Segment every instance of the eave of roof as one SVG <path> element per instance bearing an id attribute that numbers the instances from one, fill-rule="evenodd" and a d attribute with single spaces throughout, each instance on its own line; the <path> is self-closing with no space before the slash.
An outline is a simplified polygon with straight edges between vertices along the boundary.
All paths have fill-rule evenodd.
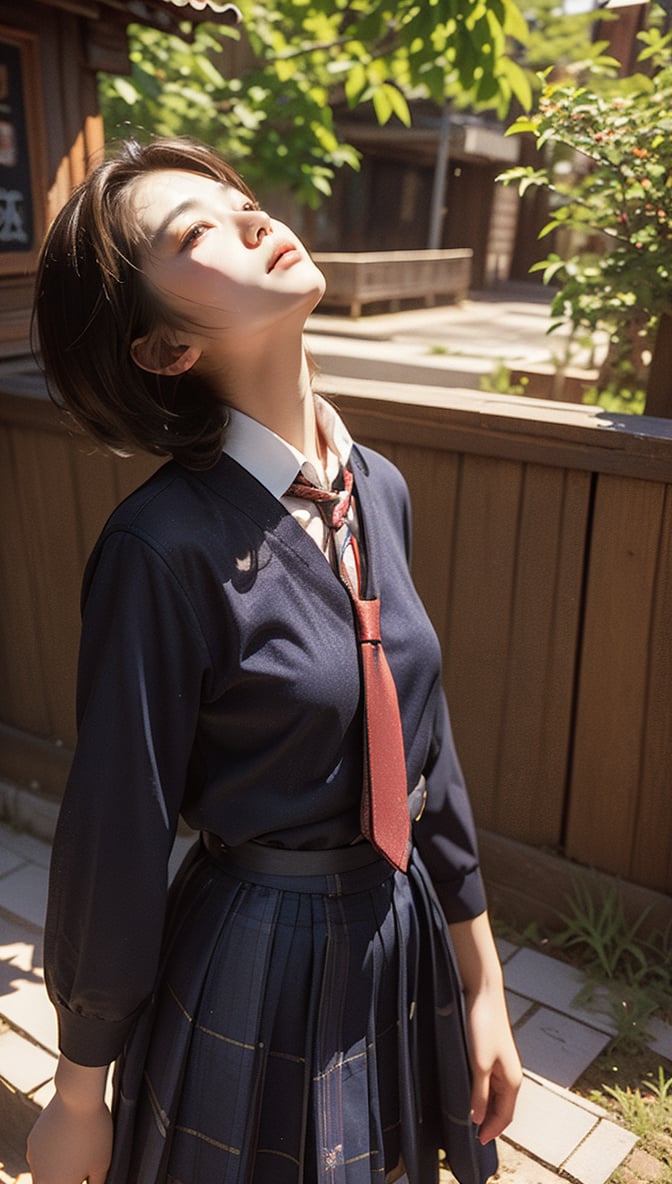
<path id="1" fill-rule="evenodd" d="M 174 27 L 176 22 L 187 21 L 193 24 L 206 21 L 224 24 L 238 24 L 242 19 L 240 11 L 235 5 L 221 0 L 39 0 L 50 7 L 59 8 L 94 21 L 112 13 L 127 24 L 134 23 L 147 24 L 168 29 Z"/>

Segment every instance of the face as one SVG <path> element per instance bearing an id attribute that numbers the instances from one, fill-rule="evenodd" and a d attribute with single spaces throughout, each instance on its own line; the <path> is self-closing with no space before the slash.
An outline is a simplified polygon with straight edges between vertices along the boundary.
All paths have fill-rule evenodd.
<path id="1" fill-rule="evenodd" d="M 157 294 L 163 307 L 200 342 L 224 338 L 238 341 L 273 327 L 294 313 L 306 317 L 324 292 L 324 279 L 296 235 L 281 223 L 270 218 L 243 193 L 229 185 L 198 174 L 174 169 L 149 173 L 135 183 L 129 199 L 150 244 L 142 265 L 146 282 Z"/>

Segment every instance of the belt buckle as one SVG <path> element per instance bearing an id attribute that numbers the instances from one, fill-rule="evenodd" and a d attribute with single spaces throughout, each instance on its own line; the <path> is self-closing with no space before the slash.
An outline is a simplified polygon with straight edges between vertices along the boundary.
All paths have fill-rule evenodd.
<path id="1" fill-rule="evenodd" d="M 421 818 L 424 812 L 426 806 L 428 793 L 425 775 L 421 775 L 420 779 L 411 793 L 408 798 L 409 810 L 412 822 L 418 822 Z"/>

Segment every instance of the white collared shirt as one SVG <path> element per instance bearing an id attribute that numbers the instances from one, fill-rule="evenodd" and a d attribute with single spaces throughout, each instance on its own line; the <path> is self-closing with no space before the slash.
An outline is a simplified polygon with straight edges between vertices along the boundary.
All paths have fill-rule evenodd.
<path id="1" fill-rule="evenodd" d="M 303 453 L 267 427 L 235 408 L 228 408 L 228 422 L 222 451 L 236 461 L 263 485 L 289 512 L 318 546 L 325 556 L 329 557 L 329 532 L 314 502 L 284 495 L 300 471 L 312 484 L 328 489 L 338 474 L 340 467 L 348 462 L 352 448 L 352 439 L 344 423 L 332 405 L 316 394 L 315 399 L 316 418 L 327 447 L 326 468 L 313 464 Z M 351 509 L 348 515 L 348 523 L 354 535 L 358 537 L 357 513 Z"/>

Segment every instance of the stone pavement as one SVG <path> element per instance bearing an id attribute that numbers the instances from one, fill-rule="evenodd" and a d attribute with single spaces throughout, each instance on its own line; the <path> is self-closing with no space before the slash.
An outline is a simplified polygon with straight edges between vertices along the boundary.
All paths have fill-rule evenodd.
<path id="1" fill-rule="evenodd" d="M 526 1074 L 516 1117 L 500 1147 L 500 1179 L 523 1184 L 548 1184 L 565 1178 L 583 1184 L 604 1184 L 636 1143 L 635 1138 L 599 1107 L 570 1092 L 571 1087 L 608 1042 L 615 1026 L 608 1012 L 576 1000 L 585 980 L 578 971 L 528 948 L 499 941 L 510 1012 Z M 22 1162 L 23 1141 L 36 1113 L 51 1097 L 57 1047 L 55 1018 L 43 986 L 41 938 L 48 880 L 49 844 L 0 823 L 0 1182 L 14 1181 L 26 1167 Z M 654 1025 L 652 1048 L 672 1060 L 672 1027 L 660 1022 Z M 172 873 L 192 839 L 178 838 L 171 862 Z"/>
<path id="2" fill-rule="evenodd" d="M 483 377 L 491 375 L 500 366 L 554 373 L 559 363 L 578 376 L 588 376 L 603 355 L 604 343 L 598 338 L 594 350 L 571 343 L 565 327 L 550 334 L 550 291 L 534 283 L 504 285 L 501 290 L 475 293 L 460 303 L 379 315 L 365 315 L 355 320 L 318 312 L 309 319 L 306 340 L 321 372 L 329 375 L 478 390 Z"/>

